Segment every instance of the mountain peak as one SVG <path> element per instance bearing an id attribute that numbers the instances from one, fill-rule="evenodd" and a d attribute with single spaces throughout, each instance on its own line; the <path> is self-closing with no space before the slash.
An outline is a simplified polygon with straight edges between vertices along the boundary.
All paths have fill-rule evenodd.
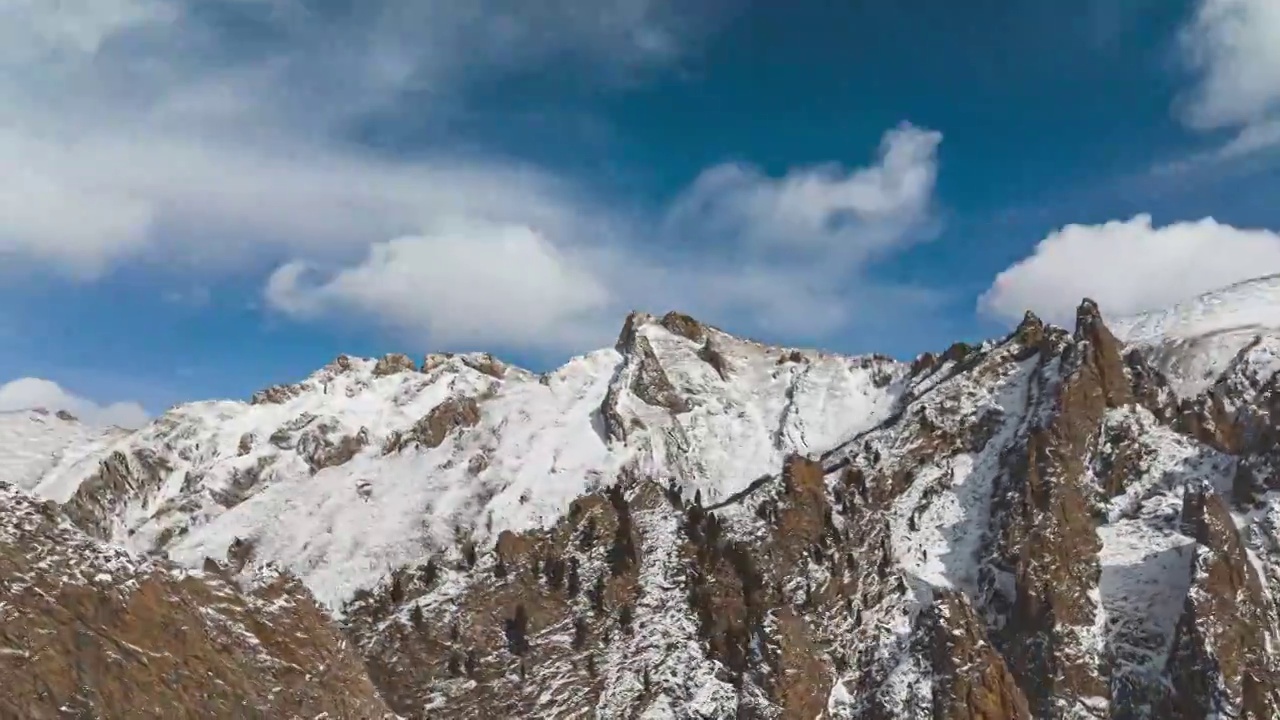
<path id="1" fill-rule="evenodd" d="M 1168 377 L 1171 386 L 1180 397 L 1193 397 L 1209 388 L 1230 364 L 1239 351 L 1259 336 L 1280 337 L 1280 275 L 1268 275 L 1207 292 L 1169 307 L 1113 320 L 1109 325 L 1117 338 L 1130 347 L 1140 349 L 1149 356 L 1153 365 Z"/>
<path id="2" fill-rule="evenodd" d="M 1280 502 L 1277 402 L 1280 339 L 1250 341 L 1206 394 L 1178 402 L 1152 361 L 1167 347 L 1123 346 L 1088 299 L 1079 304 L 1074 334 L 1028 313 L 1010 336 L 920 356 L 914 363 L 766 345 L 727 334 L 679 312 L 628 314 L 617 343 L 537 376 L 482 353 L 432 353 L 417 364 L 401 353 L 366 359 L 343 356 L 300 382 L 266 391 L 254 401 L 181 405 L 139 432 L 102 435 L 47 415 L 0 416 L 0 480 L 11 476 L 97 539 L 133 550 L 248 591 L 274 569 L 297 576 L 298 591 L 278 590 L 301 608 L 310 594 L 337 619 L 390 707 L 405 716 L 814 717 L 1098 717 L 1131 711 L 1134 717 L 1175 717 L 1175 708 L 1220 706 L 1235 717 L 1276 717 L 1280 701 L 1274 598 L 1280 597 L 1280 544 L 1273 520 Z M 1195 356 L 1203 347 L 1177 338 L 1176 350 Z"/>

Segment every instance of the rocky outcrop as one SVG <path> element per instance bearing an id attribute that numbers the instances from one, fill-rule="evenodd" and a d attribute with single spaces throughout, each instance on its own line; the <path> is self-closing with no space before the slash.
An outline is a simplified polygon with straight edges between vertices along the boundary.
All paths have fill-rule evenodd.
<path id="1" fill-rule="evenodd" d="M 937 590 L 933 601 L 921 615 L 915 630 L 917 649 L 932 672 L 930 717 L 936 720 L 1031 720 L 1032 716 L 1025 696 L 1007 666 L 1004 657 L 990 644 L 985 626 L 963 594 L 948 590 Z"/>
<path id="2" fill-rule="evenodd" d="M 439 447 L 453 430 L 475 426 L 481 418 L 479 405 L 475 398 L 465 397 L 461 398 L 449 398 L 434 408 L 408 431 L 392 433 L 383 449 L 384 455 L 398 452 L 413 445 L 429 448 Z"/>
<path id="3" fill-rule="evenodd" d="M 408 355 L 396 353 L 386 355 L 379 359 L 373 370 L 373 377 L 384 377 L 403 372 L 412 372 L 417 370 L 417 366 L 414 362 Z"/>
<path id="4" fill-rule="evenodd" d="M 633 350 L 630 389 L 635 396 L 650 405 L 664 408 L 673 413 L 680 413 L 689 411 L 688 402 L 676 391 L 647 339 L 641 336 L 637 340 Z"/>
<path id="5" fill-rule="evenodd" d="M 493 378 L 500 380 L 506 377 L 508 366 L 490 353 L 470 353 L 458 354 L 445 352 L 429 354 L 425 357 L 420 370 L 426 375 L 439 368 L 447 366 L 450 362 L 454 362 Z"/>
<path id="6" fill-rule="evenodd" d="M 64 506 L 65 511 L 78 527 L 97 538 L 110 539 L 113 531 L 114 519 L 129 498 L 151 496 L 167 478 L 171 468 L 164 458 L 150 451 L 140 450 L 130 453 L 116 451 L 100 462 L 96 473 L 82 482 L 74 495 Z"/>
<path id="7" fill-rule="evenodd" d="M 634 397 L 649 406 L 673 414 L 685 413 L 692 409 L 689 401 L 674 387 L 650 341 L 640 330 L 643 325 L 654 322 L 653 316 L 633 312 L 627 318 L 616 345 L 617 350 L 623 355 L 623 361 L 608 389 L 599 411 L 605 437 L 624 443 L 633 428 L 643 429 L 646 421 L 621 407 L 625 396 Z M 668 316 L 677 318 L 669 322 L 679 329 L 690 330 L 682 316 Z M 714 358 L 710 362 L 716 368 L 714 356 L 707 356 Z"/>
<path id="8" fill-rule="evenodd" d="M 568 717 L 594 710 L 609 680 L 601 674 L 608 655 L 634 631 L 638 549 L 645 541 L 630 518 L 633 502 L 650 511 L 663 502 L 660 491 L 638 487 L 635 501 L 625 500 L 618 491 L 575 500 L 569 516 L 550 532 L 519 535 L 504 532 L 490 552 L 462 542 L 450 557 L 433 558 L 415 568 L 402 568 L 377 590 L 359 595 L 346 610 L 349 631 L 363 649 L 373 679 L 390 705 L 407 717 Z M 457 589 L 441 596 L 446 583 Z"/>
<path id="9" fill-rule="evenodd" d="M 660 321 L 661 326 L 670 332 L 700 344 L 705 343 L 708 339 L 709 334 L 706 326 L 688 315 L 672 311 L 663 316 Z"/>
<path id="10" fill-rule="evenodd" d="M 391 718 L 360 663 L 325 614 L 297 581 L 283 575 L 262 574 L 248 590 L 214 575 L 181 570 L 164 563 L 137 558 L 89 539 L 51 508 L 33 502 L 7 486 L 0 486 L 0 679 L 0 716 L 17 718 L 108 717 L 153 718 L 260 717 L 308 717 Z"/>
<path id="11" fill-rule="evenodd" d="M 297 451 L 314 473 L 326 468 L 338 466 L 347 463 L 370 443 L 368 428 L 362 428 L 353 435 L 347 435 L 334 440 L 331 432 L 312 432 L 303 435 L 296 446 Z"/>
<path id="12" fill-rule="evenodd" d="M 1184 500 L 1182 520 L 1186 533 L 1196 540 L 1191 584 L 1168 663 L 1172 691 L 1160 716 L 1180 720 L 1225 716 L 1253 720 L 1280 717 L 1280 669 L 1268 648 L 1276 633 L 1267 616 L 1268 592 L 1248 556 L 1240 534 L 1223 499 L 1204 487 L 1189 490 Z"/>
<path id="13" fill-rule="evenodd" d="M 1005 471 L 993 503 L 996 539 L 990 602 L 1007 620 L 994 636 L 1038 718 L 1079 711 L 1110 693 L 1101 669 L 1103 651 L 1095 627 L 1101 612 L 1097 599 L 1100 570 L 1098 555 L 1101 546 L 1092 512 L 1092 481 L 1089 470 L 1092 445 L 1107 410 L 1131 402 L 1131 390 L 1117 343 L 1102 321 L 1097 306 L 1087 299 L 1079 308 L 1074 336 L 1069 340 L 1034 330 L 1030 319 L 1019 329 L 1020 338 L 1037 341 L 1038 359 L 1028 398 L 1030 427 L 1024 440 L 1010 448 L 1005 457 Z M 1012 586 L 1001 585 L 996 579 L 1006 572 Z"/>
<path id="14" fill-rule="evenodd" d="M 741 341 L 681 314 L 629 316 L 615 346 L 538 377 L 481 354 L 427 356 L 419 376 L 403 358 L 336 363 L 298 386 L 298 411 L 261 408 L 269 423 L 227 423 L 234 431 L 200 435 L 174 416 L 145 452 L 117 448 L 65 510 L 93 533 L 128 538 L 121 517 L 194 518 L 138 531 L 157 548 L 198 555 L 207 571 L 182 577 L 218 589 L 189 601 L 215 607 L 241 597 L 239 621 L 272 655 L 293 658 L 262 673 L 295 699 L 261 700 L 258 686 L 236 674 L 253 663 L 232 637 L 209 713 L 238 697 L 271 717 L 314 712 L 329 696 L 289 679 L 311 670 L 327 636 L 286 577 L 276 591 L 290 637 L 276 638 L 252 623 L 266 582 L 243 586 L 293 546 L 299 574 L 344 553 L 359 559 L 336 567 L 360 576 L 339 615 L 381 699 L 405 717 L 828 718 L 832 720 L 1033 720 L 1276 717 L 1280 706 L 1280 396 L 1275 349 L 1259 338 L 1200 397 L 1178 398 L 1157 364 L 1120 344 L 1095 303 L 1085 300 L 1070 332 L 1028 314 L 1009 336 L 923 355 L 909 368 L 882 357 L 850 358 Z M 284 481 L 317 494 L 327 534 L 313 538 L 239 522 L 262 504 Z M 335 543 L 340 528 L 377 532 L 386 519 L 401 522 L 371 545 Z M 138 646 L 134 625 L 89 615 L 106 633 Z M 862 412 L 867 397 L 879 404 L 875 420 L 848 431 L 843 415 Z M 232 509 L 234 524 L 193 541 L 202 523 Z M 366 698 L 359 672 L 342 670 L 352 698 Z M 199 417 L 234 417 L 245 406 L 214 404 Z M 200 622 L 157 604 L 163 623 Z M 348 581 L 327 565 L 314 587 Z M 362 717 L 363 707 L 325 707 L 331 716 Z M 333 410 L 329 398 L 351 398 L 351 418 Z M 563 444 L 541 441 L 568 428 Z"/>

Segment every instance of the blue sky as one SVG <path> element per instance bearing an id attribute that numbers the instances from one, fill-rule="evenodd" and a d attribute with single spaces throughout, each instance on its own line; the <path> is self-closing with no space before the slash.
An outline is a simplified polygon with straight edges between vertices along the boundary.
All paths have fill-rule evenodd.
<path id="1" fill-rule="evenodd" d="M 452 1 L 162 0 L 66 0 L 60 3 L 0 3 L 0 163 L 12 169 L 0 183 L 0 382 L 39 377 L 57 384 L 0 392 L 0 406 L 32 401 L 55 388 L 86 413 L 103 403 L 136 402 L 152 413 L 186 399 L 244 396 L 265 385 L 299 378 L 338 354 L 485 349 L 539 370 L 611 341 L 628 309 L 679 310 L 761 340 L 903 356 L 1003 332 L 1027 308 L 1062 321 L 1085 293 L 1114 313 L 1136 312 L 1280 267 L 1280 8 L 1270 0 L 1182 0 L 868 3 L 633 0 Z"/>

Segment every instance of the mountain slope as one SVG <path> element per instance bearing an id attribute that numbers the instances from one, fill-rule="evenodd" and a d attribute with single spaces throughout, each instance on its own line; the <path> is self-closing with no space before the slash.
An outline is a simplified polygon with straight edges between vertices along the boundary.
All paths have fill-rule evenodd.
<path id="1" fill-rule="evenodd" d="M 1258 336 L 1280 339 L 1280 274 L 1242 282 L 1204 294 L 1169 308 L 1115 320 L 1112 324 L 1117 336 L 1132 347 L 1139 348 L 1170 381 L 1180 397 L 1192 397 L 1206 390 L 1223 371 L 1240 350 Z M 1280 356 L 1274 356 L 1274 369 L 1280 369 Z"/>
<path id="2" fill-rule="evenodd" d="M 102 545 L 71 525 L 52 505 L 40 504 L 10 485 L 0 483 L 0 678 L 0 716 L 18 718 L 110 717 L 153 718 L 259 717 L 314 717 L 328 713 L 342 718 L 391 718 L 361 665 L 323 613 L 294 579 L 267 571 L 259 572 L 249 588 L 230 584 L 213 565 L 205 572 L 185 570 Z"/>
<path id="3" fill-rule="evenodd" d="M 56 502 L 64 502 L 70 498 L 84 478 L 92 472 L 111 446 L 127 437 L 129 432 L 118 428 L 99 429 L 84 425 L 66 413 L 52 413 L 37 409 L 20 411 L 0 412 L 0 481 L 7 482 Z"/>
<path id="4" fill-rule="evenodd" d="M 690 497 L 699 492 L 708 502 L 727 496 L 774 469 L 789 452 L 819 450 L 882 420 L 892 409 L 905 368 L 887 359 L 846 357 L 771 348 L 743 341 L 673 313 L 662 319 L 637 314 L 629 318 L 617 348 L 594 352 L 540 377 L 485 356 L 429 356 L 420 370 L 401 355 L 374 361 L 342 357 L 303 382 L 259 393 L 254 403 L 218 402 L 180 406 L 117 445 L 101 470 L 88 477 L 71 502 L 72 513 L 99 535 L 143 552 L 162 552 L 191 567 L 223 554 L 237 538 L 251 544 L 256 560 L 275 562 L 299 576 L 321 601 L 336 609 L 357 590 L 370 588 L 390 570 L 457 544 L 460 536 L 485 545 L 505 530 L 521 531 L 549 526 L 565 514 L 575 498 L 612 483 L 622 468 L 676 480 Z"/>
<path id="5" fill-rule="evenodd" d="M 100 461 L 78 481 L 25 469 L 23 487 L 59 490 L 67 516 L 93 535 L 193 567 L 225 556 L 219 572 L 249 588 L 266 566 L 293 572 L 340 621 L 387 706 L 407 717 L 867 718 L 1273 718 L 1280 708 L 1280 387 L 1275 372 L 1263 282 L 1111 329 L 1094 303 L 1082 303 L 1073 330 L 1046 325 L 1030 314 L 1008 337 L 922 356 L 912 364 L 770 347 L 736 338 L 679 314 L 629 316 L 615 347 L 582 356 L 551 373 L 535 375 L 480 354 L 338 360 L 301 383 L 264 390 L 250 403 L 199 403 L 174 409 L 147 428 L 76 453 Z"/>

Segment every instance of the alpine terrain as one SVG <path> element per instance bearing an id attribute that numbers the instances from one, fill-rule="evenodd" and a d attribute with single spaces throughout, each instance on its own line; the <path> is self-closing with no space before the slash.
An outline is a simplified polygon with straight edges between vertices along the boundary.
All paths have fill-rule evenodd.
<path id="1" fill-rule="evenodd" d="M 1110 321 L 1086 299 L 1069 329 L 1028 316 L 1008 336 L 902 361 L 760 345 L 678 314 L 628 316 L 616 344 L 539 375 L 482 354 L 339 358 L 299 383 L 263 389 L 248 402 L 212 401 L 175 407 L 139 431 L 99 430 L 39 409 L 0 415 L 0 716 L 18 718 L 818 718 L 975 720 L 1280 718 L 1280 278 L 1263 278 L 1189 301 L 1167 311 Z"/>

